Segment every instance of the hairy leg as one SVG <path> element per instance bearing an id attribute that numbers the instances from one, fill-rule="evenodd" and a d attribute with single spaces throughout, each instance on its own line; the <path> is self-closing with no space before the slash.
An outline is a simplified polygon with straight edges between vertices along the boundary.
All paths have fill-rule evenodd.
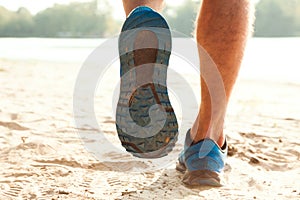
<path id="1" fill-rule="evenodd" d="M 197 19 L 196 30 L 196 38 L 198 43 L 201 47 L 199 48 L 201 79 L 201 104 L 199 113 L 191 131 L 191 136 L 195 142 L 205 138 L 212 138 L 220 146 L 224 145 L 225 137 L 223 130 L 224 119 L 229 98 L 238 75 L 247 39 L 252 29 L 252 21 L 253 9 L 250 0 L 203 0 L 201 9 Z M 216 66 L 220 74 L 223 85 L 216 83 L 217 80 L 214 73 L 211 73 Z M 212 61 L 207 57 L 208 53 Z M 214 92 L 210 94 L 209 90 Z M 211 102 L 219 102 L 216 104 Z M 211 97 L 215 98 L 213 101 Z"/>
<path id="2" fill-rule="evenodd" d="M 131 11 L 135 8 L 139 6 L 145 6 L 149 7 L 158 12 L 162 10 L 164 6 L 164 0 L 123 0 L 123 6 L 127 17 Z"/>

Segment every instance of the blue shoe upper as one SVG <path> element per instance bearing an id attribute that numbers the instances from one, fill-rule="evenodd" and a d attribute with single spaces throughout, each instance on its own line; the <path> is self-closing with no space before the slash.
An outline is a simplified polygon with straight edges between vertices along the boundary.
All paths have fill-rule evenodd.
<path id="1" fill-rule="evenodd" d="M 165 20 L 161 20 L 162 16 L 161 15 L 150 8 L 145 6 L 142 6 L 135 8 L 129 15 L 122 28 L 122 32 L 125 31 L 136 28 L 141 27 L 156 27 L 169 29 L 169 27 L 166 21 Z M 160 20 L 155 20 L 158 19 Z"/>
<path id="2" fill-rule="evenodd" d="M 198 143 L 191 145 L 192 141 L 190 137 L 190 130 L 189 130 L 186 136 L 185 145 L 184 149 L 181 153 L 179 157 L 179 162 L 185 166 L 188 170 L 189 171 L 203 170 L 207 170 L 216 172 L 220 173 L 224 169 L 226 157 L 227 157 L 227 143 L 225 140 L 224 148 L 222 149 L 212 140 L 207 138 L 198 142 Z"/>

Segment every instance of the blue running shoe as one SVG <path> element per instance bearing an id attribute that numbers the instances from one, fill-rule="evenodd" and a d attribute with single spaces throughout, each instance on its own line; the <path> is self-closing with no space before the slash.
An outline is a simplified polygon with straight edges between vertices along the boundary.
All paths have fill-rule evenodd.
<path id="1" fill-rule="evenodd" d="M 171 33 L 168 25 L 164 18 L 158 13 L 147 7 L 142 6 L 137 8 L 130 13 L 123 26 L 119 39 L 119 51 L 121 67 L 120 72 L 121 79 L 120 86 L 120 94 L 116 112 L 116 127 L 122 146 L 136 157 L 147 158 L 157 158 L 165 156 L 174 148 L 178 135 L 178 127 L 177 120 L 169 99 L 166 83 L 167 75 L 167 69 L 171 52 Z"/>
<path id="2" fill-rule="evenodd" d="M 190 186 L 198 186 L 202 185 L 213 186 L 222 186 L 220 178 L 220 175 L 224 168 L 227 155 L 228 148 L 226 140 L 222 148 L 221 148 L 212 140 L 207 138 L 200 141 L 193 145 L 190 135 L 190 129 L 186 136 L 184 149 L 179 156 L 178 161 L 179 161 L 176 167 L 177 170 L 184 173 L 183 182 L 184 183 Z"/>

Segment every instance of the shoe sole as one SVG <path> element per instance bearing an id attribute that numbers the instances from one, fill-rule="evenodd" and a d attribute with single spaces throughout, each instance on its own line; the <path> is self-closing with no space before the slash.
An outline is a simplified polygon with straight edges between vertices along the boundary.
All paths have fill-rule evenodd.
<path id="1" fill-rule="evenodd" d="M 204 170 L 190 171 L 192 172 L 187 171 L 185 166 L 181 163 L 177 163 L 176 166 L 176 170 L 181 173 L 185 175 L 184 176 L 182 180 L 183 183 L 190 187 L 205 186 L 220 187 L 224 185 L 222 184 L 221 183 L 221 176 L 219 173 L 208 170 Z"/>
<path id="2" fill-rule="evenodd" d="M 116 115 L 116 126 L 119 138 L 123 147 L 134 156 L 142 158 L 157 158 L 165 156 L 174 148 L 178 135 L 178 126 L 176 117 L 168 96 L 168 91 L 166 85 L 167 69 L 171 52 L 171 35 L 166 22 L 159 14 L 153 11 L 143 13 L 141 16 L 130 15 L 125 22 L 119 40 L 119 48 L 121 67 L 121 76 L 120 93 Z M 162 123 L 161 129 L 157 131 L 157 123 Z M 163 29 L 163 34 L 157 33 L 157 29 Z M 150 112 L 154 113 L 152 118 Z M 151 137 L 147 137 L 150 133 Z"/>

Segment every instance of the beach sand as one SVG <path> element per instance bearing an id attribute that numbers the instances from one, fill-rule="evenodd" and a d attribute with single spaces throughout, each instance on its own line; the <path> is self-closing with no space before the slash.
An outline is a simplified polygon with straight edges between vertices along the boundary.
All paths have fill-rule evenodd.
<path id="1" fill-rule="evenodd" d="M 143 171 L 143 167 L 147 168 L 147 164 L 142 159 L 133 161 L 129 154 L 107 153 L 105 162 L 87 151 L 86 144 L 102 145 L 97 143 L 97 139 L 84 141 L 79 135 L 73 119 L 73 94 L 76 78 L 81 66 L 77 64 L 63 64 L 32 61 L 22 61 L 0 60 L 0 167 L 0 199 L 173 199 L 300 199 L 300 105 L 300 85 L 282 82 L 239 79 L 233 94 L 227 114 L 225 130 L 228 136 L 229 150 L 229 156 L 224 175 L 225 186 L 219 188 L 203 187 L 189 188 L 181 183 L 182 174 L 175 171 L 175 160 L 168 167 L 151 172 Z M 111 109 L 112 105 L 111 100 L 100 95 L 95 98 L 95 107 L 97 118 L 102 127 L 104 134 L 111 138 L 115 146 L 120 146 L 116 133 Z M 124 160 L 124 163 L 108 162 L 109 159 L 114 160 Z M 179 153 L 181 149 L 175 148 L 175 154 Z M 87 128 L 80 131 L 95 131 Z M 138 168 L 139 172 L 134 171 Z"/>

